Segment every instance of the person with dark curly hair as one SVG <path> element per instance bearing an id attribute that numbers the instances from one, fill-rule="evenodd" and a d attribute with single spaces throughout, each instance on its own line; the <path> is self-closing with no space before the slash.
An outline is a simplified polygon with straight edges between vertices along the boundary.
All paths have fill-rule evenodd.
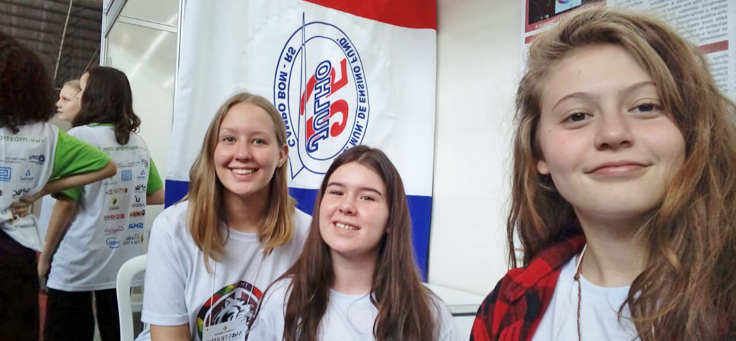
<path id="1" fill-rule="evenodd" d="M 26 214 L 30 203 L 44 195 L 98 181 L 115 174 L 116 166 L 105 153 L 94 147 L 70 136 L 47 122 L 55 113 L 55 97 L 51 80 L 47 74 L 41 61 L 33 52 L 9 36 L 0 33 L 0 118 L 0 279 L 0 301 L 4 305 L 0 312 L 0 329 L 5 340 L 38 340 L 38 295 L 39 283 L 36 270 L 36 251 L 40 251 L 43 246 L 39 236 L 35 217 Z"/>

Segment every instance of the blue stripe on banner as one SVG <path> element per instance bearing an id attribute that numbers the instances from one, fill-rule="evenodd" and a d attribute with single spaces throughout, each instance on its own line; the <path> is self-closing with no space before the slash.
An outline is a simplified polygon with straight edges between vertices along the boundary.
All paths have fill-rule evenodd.
<path id="1" fill-rule="evenodd" d="M 431 213 L 432 198 L 425 196 L 407 196 L 407 199 L 412 222 L 412 234 L 415 253 L 424 281 L 426 281 L 427 274 Z M 297 208 L 311 215 L 313 210 L 318 190 L 294 188 L 289 188 L 290 195 L 297 200 Z M 188 190 L 188 182 L 184 181 L 166 180 L 165 201 L 165 206 L 167 207 L 177 202 L 187 194 Z"/>
<path id="2" fill-rule="evenodd" d="M 170 206 L 182 199 L 188 192 L 189 185 L 189 181 L 184 181 L 168 180 L 168 178 L 165 182 L 165 208 Z"/>

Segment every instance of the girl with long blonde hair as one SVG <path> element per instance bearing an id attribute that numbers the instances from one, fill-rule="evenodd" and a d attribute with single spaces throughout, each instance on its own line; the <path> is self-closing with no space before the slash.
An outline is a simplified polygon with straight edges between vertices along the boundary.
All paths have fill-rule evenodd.
<path id="1" fill-rule="evenodd" d="M 263 290 L 292 265 L 301 251 L 309 224 L 309 216 L 295 208 L 294 201 L 288 194 L 286 165 L 288 153 L 285 126 L 275 107 L 263 97 L 241 92 L 231 97 L 218 109 L 207 130 L 202 148 L 190 172 L 189 192 L 183 201 L 168 208 L 154 220 L 148 256 L 142 320 L 150 325 L 150 338 L 154 340 L 213 340 L 227 335 L 231 340 L 243 340 L 247 334 Z M 149 331 L 144 331 L 139 340 L 149 338 Z"/>

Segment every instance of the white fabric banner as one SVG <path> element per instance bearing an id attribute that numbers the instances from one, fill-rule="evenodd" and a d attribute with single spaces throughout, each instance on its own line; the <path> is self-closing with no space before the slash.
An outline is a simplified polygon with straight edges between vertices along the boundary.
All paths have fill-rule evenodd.
<path id="1" fill-rule="evenodd" d="M 203 0 L 186 0 L 182 14 L 171 148 L 168 160 L 167 181 L 167 204 L 173 203 L 185 194 L 190 168 L 201 147 L 206 129 L 219 106 L 229 97 L 242 90 L 270 98 L 278 109 L 286 126 L 289 149 L 290 187 L 302 210 L 311 212 L 315 194 L 325 171 L 341 151 L 359 144 L 380 148 L 386 153 L 401 173 L 409 199 L 415 234 L 422 241 L 415 244 L 420 263 L 426 263 L 430 219 L 433 170 L 436 66 L 436 2 L 425 0 L 409 0 L 399 5 L 388 2 L 355 3 L 348 0 L 275 0 L 261 1 L 219 0 L 215 3 Z M 300 112 L 300 97 L 305 97 L 304 111 Z"/>

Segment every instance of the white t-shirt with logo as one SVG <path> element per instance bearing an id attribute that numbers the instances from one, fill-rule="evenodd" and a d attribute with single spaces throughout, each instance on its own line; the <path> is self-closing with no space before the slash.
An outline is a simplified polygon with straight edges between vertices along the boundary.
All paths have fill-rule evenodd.
<path id="1" fill-rule="evenodd" d="M 630 313 L 628 306 L 624 308 L 620 325 L 618 311 L 627 297 L 630 286 L 618 287 L 601 287 L 591 283 L 581 275 L 581 299 L 580 322 L 582 340 L 613 341 L 628 341 L 639 340 L 635 326 L 630 318 Z M 576 258 L 572 257 L 562 268 L 551 302 L 540 323 L 531 341 L 562 341 L 578 339 L 577 324 L 578 285 L 574 278 L 576 271 Z"/>
<path id="2" fill-rule="evenodd" d="M 311 220 L 310 216 L 296 209 L 295 214 L 295 235 L 287 244 L 274 248 L 269 256 L 263 257 L 263 250 L 256 234 L 240 232 L 227 228 L 228 237 L 225 246 L 225 251 L 219 262 L 210 261 L 214 274 L 208 273 L 204 265 L 203 254 L 195 244 L 186 226 L 188 202 L 182 202 L 168 208 L 161 213 L 153 223 L 145 276 L 144 301 L 141 320 L 148 324 L 167 326 L 189 325 L 192 340 L 203 340 L 203 332 L 222 332 L 226 323 L 231 322 L 241 331 L 245 330 L 244 320 L 251 324 L 263 291 L 277 278 L 290 268 L 301 253 Z M 151 339 L 147 328 L 136 340 L 146 340 Z M 240 334 L 234 341 L 245 337 Z"/>
<path id="3" fill-rule="evenodd" d="M 360 295 L 348 295 L 330 289 L 329 303 L 325 313 L 322 318 L 318 332 L 318 339 L 324 341 L 341 341 L 345 340 L 358 341 L 374 341 L 373 327 L 378 311 L 371 301 L 368 294 Z M 274 284 L 266 294 L 250 335 L 248 341 L 281 341 L 283 337 L 287 290 L 291 282 L 291 279 L 284 279 Z M 467 340 L 467 336 L 461 336 L 455 322 L 445 304 L 438 298 L 432 295 L 436 316 L 436 321 L 426 321 L 427 328 L 439 326 L 438 341 L 454 341 Z"/>
<path id="4" fill-rule="evenodd" d="M 51 124 L 43 122 L 20 126 L 18 133 L 13 133 L 8 127 L 0 127 L 0 229 L 23 246 L 39 251 L 43 250 L 43 240 L 38 231 L 36 219 L 32 214 L 22 218 L 14 219 L 10 209 L 11 204 L 26 196 L 32 195 L 42 190 L 48 181 L 58 178 L 103 169 L 111 159 L 95 147 L 71 137 Z"/>
<path id="5" fill-rule="evenodd" d="M 69 190 L 62 193 L 77 200 L 78 206 L 77 212 L 53 257 L 47 286 L 54 289 L 73 292 L 101 290 L 115 288 L 118 270 L 128 260 L 146 252 L 144 229 L 146 194 L 149 189 L 150 156 L 147 146 L 141 137 L 134 133 L 130 134 L 129 142 L 125 145 L 117 144 L 113 127 L 105 125 L 75 127 L 67 132 L 72 136 L 96 146 L 111 157 L 117 165 L 117 174 L 102 181 L 86 185 L 81 189 Z M 44 211 L 53 210 L 53 205 L 45 205 Z"/>

